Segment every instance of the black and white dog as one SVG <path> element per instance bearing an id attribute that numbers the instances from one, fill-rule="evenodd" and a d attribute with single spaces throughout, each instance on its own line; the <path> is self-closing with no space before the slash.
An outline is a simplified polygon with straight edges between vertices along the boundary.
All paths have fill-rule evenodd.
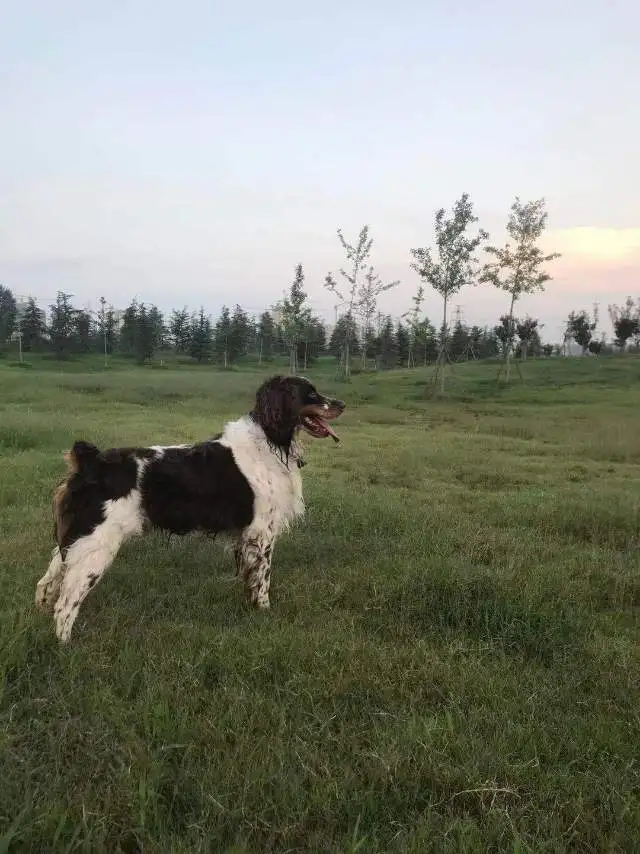
<path id="1" fill-rule="evenodd" d="M 54 492 L 55 546 L 49 568 L 36 587 L 36 606 L 54 614 L 57 638 L 62 642 L 68 641 L 82 601 L 101 579 L 126 539 L 154 528 L 182 535 L 195 531 L 230 534 L 234 541 L 237 568 L 243 579 L 248 601 L 259 608 L 269 608 L 270 566 L 275 539 L 305 510 L 299 469 L 303 464 L 297 439 L 300 427 L 314 438 L 337 437 L 329 423 L 344 411 L 344 402 L 322 396 L 306 378 L 277 376 L 264 383 L 257 391 L 254 407 L 248 415 L 226 424 L 222 434 L 200 444 L 138 448 L 116 448 L 103 451 L 85 441 L 77 441 L 66 456 L 70 473 Z"/>

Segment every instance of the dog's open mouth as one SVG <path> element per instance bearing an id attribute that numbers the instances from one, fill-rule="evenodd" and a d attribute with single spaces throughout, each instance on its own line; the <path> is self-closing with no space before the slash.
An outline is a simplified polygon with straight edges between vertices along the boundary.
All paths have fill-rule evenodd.
<path id="1" fill-rule="evenodd" d="M 300 417 L 300 426 L 310 435 L 315 438 L 325 438 L 329 436 L 336 442 L 341 441 L 329 423 L 330 420 L 337 418 L 342 410 L 337 407 L 330 406 L 326 409 L 323 407 L 306 407 Z"/>

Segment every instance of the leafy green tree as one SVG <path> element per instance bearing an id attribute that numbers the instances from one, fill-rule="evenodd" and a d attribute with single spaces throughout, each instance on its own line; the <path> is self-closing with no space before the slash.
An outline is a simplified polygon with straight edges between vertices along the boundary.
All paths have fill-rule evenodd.
<path id="1" fill-rule="evenodd" d="M 446 219 L 444 207 L 435 213 L 435 227 L 436 245 L 435 252 L 426 247 L 410 250 L 414 260 L 411 265 L 423 283 L 433 288 L 443 299 L 443 318 L 441 328 L 440 350 L 436 364 L 436 380 L 440 375 L 440 392 L 445 393 L 445 379 L 444 370 L 446 362 L 450 360 L 448 350 L 448 316 L 447 312 L 449 301 L 463 286 L 474 283 L 478 271 L 476 253 L 479 246 L 488 238 L 488 234 L 481 228 L 475 236 L 469 236 L 468 229 L 479 221 L 473 212 L 473 206 L 468 194 L 464 193 L 455 203 L 450 217 Z"/>
<path id="2" fill-rule="evenodd" d="M 571 312 L 568 317 L 566 329 L 569 338 L 574 340 L 581 348 L 584 355 L 589 349 L 589 345 L 593 338 L 593 334 L 597 326 L 597 316 L 592 319 L 587 311 L 583 310 L 577 312 Z"/>
<path id="3" fill-rule="evenodd" d="M 545 264 L 560 257 L 559 253 L 544 254 L 538 245 L 546 227 L 547 217 L 544 198 L 524 203 L 517 196 L 512 206 L 507 226 L 507 231 L 512 243 L 508 241 L 504 247 L 488 246 L 485 250 L 494 260 L 486 263 L 479 281 L 490 283 L 509 294 L 511 298 L 508 312 L 509 328 L 514 327 L 514 304 L 525 294 L 531 294 L 544 289 L 545 283 L 552 278 L 543 268 Z M 507 343 L 507 348 L 503 352 L 505 372 L 505 380 L 509 382 L 510 372 L 510 363 L 515 335 Z"/>
<path id="4" fill-rule="evenodd" d="M 519 349 L 522 360 L 526 360 L 529 353 L 539 354 L 541 350 L 541 343 L 539 331 L 540 327 L 539 320 L 528 316 L 521 320 L 516 320 L 516 332 L 519 339 Z"/>
<path id="5" fill-rule="evenodd" d="M 311 319 L 310 309 L 305 305 L 307 295 L 303 288 L 304 282 L 304 274 L 302 264 L 298 264 L 295 270 L 294 280 L 287 295 L 283 299 L 281 303 L 281 333 L 289 354 L 289 372 L 295 375 L 298 371 L 298 359 L 300 345 L 303 341 L 304 333 Z"/>
<path id="6" fill-rule="evenodd" d="M 608 309 L 610 318 L 615 334 L 615 345 L 623 352 L 626 350 L 628 341 L 633 337 L 640 334 L 640 301 L 639 299 L 637 309 L 631 297 L 627 297 L 625 304 L 622 307 L 615 304 L 609 305 Z"/>

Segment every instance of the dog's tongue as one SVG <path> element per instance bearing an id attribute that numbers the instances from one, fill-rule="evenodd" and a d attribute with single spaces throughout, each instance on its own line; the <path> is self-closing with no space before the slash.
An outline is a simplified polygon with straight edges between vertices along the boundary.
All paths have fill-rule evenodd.
<path id="1" fill-rule="evenodd" d="M 328 434 L 332 437 L 335 442 L 341 441 L 330 425 L 327 421 L 322 420 L 322 426 L 327 430 Z"/>

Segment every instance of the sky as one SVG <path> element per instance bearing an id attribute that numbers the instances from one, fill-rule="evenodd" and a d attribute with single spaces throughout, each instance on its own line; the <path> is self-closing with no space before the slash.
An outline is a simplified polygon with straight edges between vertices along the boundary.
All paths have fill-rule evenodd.
<path id="1" fill-rule="evenodd" d="M 640 77 L 640 5 L 630 0 L 572 0 L 519 4 L 504 0 L 458 0 L 454 3 L 328 0 L 318 3 L 248 0 L 109 0 L 1 0 L 0 111 L 4 121 L 0 170 L 0 283 L 47 306 L 58 289 L 73 294 L 75 305 L 96 307 L 99 296 L 121 309 L 134 297 L 167 311 L 184 306 L 217 314 L 222 305 L 240 304 L 253 313 L 270 307 L 290 284 L 296 263 L 303 263 L 311 307 L 328 321 L 334 317 L 336 299 L 323 288 L 324 276 L 344 264 L 336 228 L 354 241 L 366 222 L 374 239 L 371 260 L 384 280 L 402 282 L 380 299 L 380 308 L 397 316 L 409 309 L 419 280 L 410 268 L 410 248 L 432 244 L 434 212 L 469 192 L 481 224 L 500 245 L 512 200 L 546 198 L 549 219 L 543 247 L 563 253 L 548 269 L 553 277 L 544 294 L 523 298 L 516 311 L 541 318 L 545 340 L 559 340 L 566 313 L 598 303 L 606 330 L 607 304 L 640 294 L 640 182 L 638 84 Z M 494 324 L 507 307 L 508 295 L 485 286 L 466 288 L 453 300 L 469 323 Z M 423 308 L 436 323 L 442 311 L 439 296 L 430 291 Z"/>

